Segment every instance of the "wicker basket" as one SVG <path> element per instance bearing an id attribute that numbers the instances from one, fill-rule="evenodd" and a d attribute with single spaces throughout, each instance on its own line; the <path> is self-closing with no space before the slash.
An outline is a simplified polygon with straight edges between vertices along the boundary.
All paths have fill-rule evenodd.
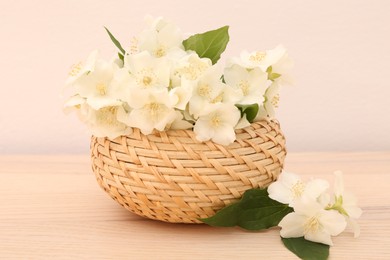
<path id="1" fill-rule="evenodd" d="M 286 154 L 285 145 L 285 139 L 276 121 L 262 121 L 254 123 L 250 126 L 236 131 L 237 139 L 234 143 L 228 146 L 219 145 L 210 141 L 203 143 L 196 140 L 193 132 L 189 130 L 173 130 L 145 136 L 136 128 L 132 135 L 119 137 L 114 140 L 92 137 L 91 144 L 92 168 L 99 184 L 111 197 L 128 210 L 144 217 L 168 222 L 183 223 L 201 223 L 198 219 L 212 216 L 216 211 L 240 198 L 246 190 L 258 187 L 265 187 L 277 178 L 281 171 Z"/>

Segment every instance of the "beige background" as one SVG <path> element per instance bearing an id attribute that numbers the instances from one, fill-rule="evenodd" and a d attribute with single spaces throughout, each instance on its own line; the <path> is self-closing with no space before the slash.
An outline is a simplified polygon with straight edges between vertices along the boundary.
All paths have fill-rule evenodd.
<path id="1" fill-rule="evenodd" d="M 61 109 L 63 99 L 59 95 L 70 66 L 86 56 L 92 49 L 99 48 L 108 59 L 115 50 L 102 26 L 106 26 L 126 45 L 134 34 L 138 33 L 143 27 L 144 14 L 162 15 L 176 22 L 184 32 L 201 32 L 230 24 L 231 41 L 224 56 L 238 55 L 242 49 L 254 50 L 271 48 L 280 43 L 284 44 L 295 61 L 296 86 L 283 89 L 280 109 L 276 112 L 288 139 L 288 151 L 311 151 L 390 150 L 390 86 L 389 82 L 390 66 L 390 1 L 250 1 L 244 0 L 236 1 L 115 1 L 89 0 L 27 1 L 1 1 L 0 6 L 0 85 L 0 153 L 82 153 L 88 151 L 89 135 L 84 126 L 77 120 L 75 115 L 65 116 Z"/>

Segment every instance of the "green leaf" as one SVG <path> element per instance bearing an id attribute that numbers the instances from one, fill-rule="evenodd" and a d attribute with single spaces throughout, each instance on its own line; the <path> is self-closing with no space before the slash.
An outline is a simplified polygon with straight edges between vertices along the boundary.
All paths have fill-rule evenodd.
<path id="1" fill-rule="evenodd" d="M 115 45 L 120 51 L 122 55 L 126 55 L 124 54 L 126 53 L 124 49 L 121 45 L 120 43 L 112 34 L 106 27 L 104 27 L 107 32 L 108 33 L 110 38 Z"/>
<path id="2" fill-rule="evenodd" d="M 278 225 L 282 218 L 293 210 L 285 204 L 282 204 L 269 198 L 268 193 L 266 189 L 252 189 L 245 192 L 241 200 L 228 206 L 217 212 L 214 216 L 200 220 L 209 225 L 221 227 L 228 227 L 239 226 L 248 230 L 263 230 Z"/>
<path id="3" fill-rule="evenodd" d="M 237 104 L 236 107 L 240 110 L 241 114 L 241 118 L 245 113 L 247 119 L 251 124 L 256 117 L 259 109 L 259 105 L 257 104 L 245 105 L 241 105 Z"/>
<path id="4" fill-rule="evenodd" d="M 205 57 L 210 59 L 214 65 L 220 58 L 220 56 L 224 51 L 229 41 L 229 36 L 228 32 L 229 26 L 225 26 L 218 29 L 199 34 L 196 34 L 183 41 L 183 44 L 186 50 L 192 50 L 196 52 L 201 58 Z"/>
<path id="5" fill-rule="evenodd" d="M 226 82 L 223 74 L 220 78 L 220 79 L 223 83 L 227 83 Z"/>
<path id="6" fill-rule="evenodd" d="M 277 73 L 273 73 L 272 70 L 272 66 L 269 66 L 266 71 L 268 74 L 268 79 L 272 81 L 273 81 L 281 76 L 281 74 Z"/>
<path id="7" fill-rule="evenodd" d="M 302 237 L 298 237 L 300 238 L 282 238 L 282 240 L 287 249 L 288 249 L 300 258 L 306 260 L 323 260 L 328 259 L 329 255 L 329 245 L 327 245 L 306 240 Z"/>
<path id="8" fill-rule="evenodd" d="M 281 74 L 276 73 L 272 73 L 268 75 L 268 79 L 272 81 L 273 81 L 281 76 Z"/>
<path id="9" fill-rule="evenodd" d="M 121 61 L 124 62 L 124 55 L 118 52 L 118 56 Z"/>

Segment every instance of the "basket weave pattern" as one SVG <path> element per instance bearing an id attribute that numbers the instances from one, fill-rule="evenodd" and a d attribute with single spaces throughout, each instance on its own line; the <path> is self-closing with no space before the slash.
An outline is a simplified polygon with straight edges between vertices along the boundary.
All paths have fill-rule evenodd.
<path id="1" fill-rule="evenodd" d="M 119 137 L 114 140 L 92 137 L 91 146 L 92 168 L 99 184 L 113 199 L 130 211 L 147 218 L 170 222 L 189 223 L 201 223 L 198 219 L 212 216 L 218 210 L 240 198 L 245 191 L 252 188 L 265 187 L 277 178 L 281 171 L 286 154 L 285 139 L 279 128 L 279 124 L 274 121 L 263 121 L 253 123 L 247 128 L 236 130 L 237 140 L 229 146 L 218 145 L 210 141 L 202 143 L 196 140 L 194 133 L 190 130 L 172 130 L 165 132 L 159 132 L 149 135 L 144 135 L 136 128 L 132 135 Z"/>

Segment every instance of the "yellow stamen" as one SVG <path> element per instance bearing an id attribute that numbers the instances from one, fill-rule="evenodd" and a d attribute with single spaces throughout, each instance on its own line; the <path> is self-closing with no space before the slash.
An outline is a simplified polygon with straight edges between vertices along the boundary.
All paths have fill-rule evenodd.
<path id="1" fill-rule="evenodd" d="M 166 48 L 164 46 L 160 45 L 159 48 L 158 47 L 155 51 L 155 56 L 158 57 L 163 57 L 166 53 Z"/>
<path id="2" fill-rule="evenodd" d="M 294 184 L 291 189 L 293 194 L 294 198 L 300 198 L 302 195 L 305 189 L 305 184 L 301 181 L 296 181 L 298 182 Z"/>
<path id="3" fill-rule="evenodd" d="M 207 64 L 203 62 L 200 60 L 195 59 L 191 59 L 190 61 L 189 59 L 189 65 L 178 69 L 175 71 L 175 75 L 181 76 L 184 75 L 187 79 L 192 80 L 194 80 L 198 78 L 200 74 L 201 74 L 208 68 Z"/>
<path id="4" fill-rule="evenodd" d="M 258 51 L 256 52 L 249 57 L 249 60 L 253 62 L 259 62 L 263 60 L 266 56 L 266 53 L 261 51 Z"/>
<path id="5" fill-rule="evenodd" d="M 98 83 L 96 86 L 96 90 L 97 90 L 99 94 L 103 96 L 106 95 L 107 91 L 107 88 L 105 84 L 103 83 Z"/>
<path id="6" fill-rule="evenodd" d="M 116 115 L 117 107 L 107 107 L 100 109 L 97 113 L 97 120 L 98 124 L 111 125 L 119 125 L 120 123 L 120 122 L 116 120 Z"/>
<path id="7" fill-rule="evenodd" d="M 151 117 L 154 118 L 158 117 L 159 113 L 160 115 L 161 109 L 162 109 L 161 104 L 157 103 L 153 102 L 155 103 L 151 103 L 146 105 L 146 109 L 148 110 Z"/>
<path id="8" fill-rule="evenodd" d="M 199 96 L 208 98 L 209 97 L 210 97 L 211 90 L 208 84 L 203 84 L 198 88 L 197 92 Z"/>
<path id="9" fill-rule="evenodd" d="M 241 80 L 241 83 L 240 81 L 239 86 L 242 91 L 244 96 L 247 96 L 249 93 L 249 82 L 246 80 Z"/>
<path id="10" fill-rule="evenodd" d="M 223 92 L 221 93 L 216 97 L 212 100 L 211 99 L 211 103 L 213 103 L 213 104 L 218 102 L 222 102 L 223 98 L 223 94 L 225 94 Z"/>
<path id="11" fill-rule="evenodd" d="M 74 76 L 73 77 L 78 75 L 82 69 L 82 62 L 78 62 L 80 63 L 74 64 L 71 68 L 71 69 L 69 73 L 70 76 Z"/>
<path id="12" fill-rule="evenodd" d="M 220 125 L 221 121 L 220 117 L 218 117 L 220 116 L 216 114 L 212 116 L 211 121 L 211 125 L 214 127 L 218 127 Z"/>
<path id="13" fill-rule="evenodd" d="M 321 225 L 319 221 L 317 216 L 313 216 L 305 222 L 304 227 L 304 234 L 310 233 L 314 233 L 320 230 L 321 229 Z"/>
<path id="14" fill-rule="evenodd" d="M 271 103 L 275 108 L 278 108 L 279 106 L 280 95 L 278 94 L 277 94 L 272 98 Z"/>
<path id="15" fill-rule="evenodd" d="M 151 84 L 152 80 L 152 78 L 148 76 L 146 76 L 142 79 L 144 80 L 142 81 L 145 86 L 149 86 Z"/>
<path id="16" fill-rule="evenodd" d="M 157 77 L 151 68 L 145 68 L 137 73 L 137 83 L 142 87 L 147 88 L 152 86 L 155 81 L 156 81 Z"/>
<path id="17" fill-rule="evenodd" d="M 139 49 L 138 51 L 138 39 L 135 37 L 134 36 L 130 42 L 130 54 L 133 54 L 138 53 Z"/>

